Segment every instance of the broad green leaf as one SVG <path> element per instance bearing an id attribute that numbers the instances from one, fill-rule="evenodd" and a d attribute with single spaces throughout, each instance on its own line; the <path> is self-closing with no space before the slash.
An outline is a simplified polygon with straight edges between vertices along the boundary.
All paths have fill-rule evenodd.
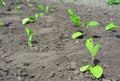
<path id="1" fill-rule="evenodd" d="M 37 7 L 38 9 L 42 11 L 46 9 L 45 8 L 43 5 L 39 4 Z"/>
<path id="2" fill-rule="evenodd" d="M 18 12 L 21 7 L 19 6 L 17 6 L 14 8 L 16 13 L 18 13 Z"/>
<path id="3" fill-rule="evenodd" d="M 100 24 L 96 21 L 92 21 L 90 22 L 89 22 L 87 26 L 89 27 L 98 26 Z"/>
<path id="4" fill-rule="evenodd" d="M 29 28 L 25 28 L 25 30 L 28 36 L 28 44 L 31 48 L 32 44 L 32 41 L 34 33 L 33 30 L 32 30 Z"/>
<path id="5" fill-rule="evenodd" d="M 26 18 L 22 20 L 22 24 L 24 25 L 28 23 L 30 20 L 29 18 Z"/>
<path id="6" fill-rule="evenodd" d="M 24 25 L 30 22 L 35 22 L 36 21 L 36 17 L 32 16 L 31 17 L 23 19 L 22 22 L 23 26 Z"/>
<path id="7" fill-rule="evenodd" d="M 72 9 L 68 9 L 68 11 L 69 15 L 74 16 L 75 16 L 75 14 L 73 10 Z"/>
<path id="8" fill-rule="evenodd" d="M 120 0 L 107 0 L 107 3 L 112 5 L 113 4 L 120 4 Z"/>
<path id="9" fill-rule="evenodd" d="M 90 68 L 90 71 L 94 77 L 98 79 L 99 78 L 102 76 L 103 72 L 103 68 L 101 66 L 97 65 L 92 68 Z"/>
<path id="10" fill-rule="evenodd" d="M 113 22 L 109 24 L 108 24 L 105 29 L 106 30 L 110 30 L 118 28 L 118 25 Z"/>
<path id="11" fill-rule="evenodd" d="M 76 32 L 72 34 L 72 39 L 75 39 L 83 35 L 83 33 L 81 32 Z"/>
<path id="12" fill-rule="evenodd" d="M 0 0 L 0 2 L 1 6 L 6 7 L 6 3 L 2 0 Z"/>
<path id="13" fill-rule="evenodd" d="M 30 21 L 31 22 L 35 22 L 36 21 L 36 17 L 35 16 L 31 16 L 29 17 Z"/>
<path id="14" fill-rule="evenodd" d="M 41 12 L 37 14 L 39 18 L 40 17 L 44 16 L 44 14 L 45 13 Z"/>
<path id="15" fill-rule="evenodd" d="M 93 46 L 94 48 L 93 43 L 93 38 L 90 38 L 86 40 L 86 46 L 87 48 L 91 54 L 92 57 Z"/>
<path id="16" fill-rule="evenodd" d="M 80 72 L 84 72 L 89 70 L 89 67 L 92 65 L 84 65 L 86 66 L 82 66 L 80 69 Z"/>
<path id="17" fill-rule="evenodd" d="M 100 48 L 100 44 L 95 44 L 97 45 L 93 47 L 92 56 L 93 57 L 95 57 L 97 54 Z"/>
<path id="18" fill-rule="evenodd" d="M 79 16 L 70 16 L 70 18 L 72 21 L 74 23 L 79 27 L 81 23 L 80 18 Z"/>
<path id="19" fill-rule="evenodd" d="M 3 22 L 0 22 L 0 27 L 1 27 L 5 24 Z"/>

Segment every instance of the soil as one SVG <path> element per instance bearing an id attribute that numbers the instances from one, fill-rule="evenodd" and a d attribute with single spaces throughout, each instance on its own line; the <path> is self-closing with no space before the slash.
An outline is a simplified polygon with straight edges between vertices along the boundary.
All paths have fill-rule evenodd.
<path id="1" fill-rule="evenodd" d="M 119 28 L 111 31 L 105 31 L 105 26 L 110 23 L 113 22 L 117 23 L 120 27 L 120 5 L 107 5 L 105 1 L 106 0 L 92 0 L 89 2 L 90 0 L 82 0 L 80 1 L 76 0 L 75 2 L 71 2 L 68 0 L 64 1 L 60 0 L 57 3 L 56 0 L 36 0 L 29 2 L 34 5 L 31 7 L 28 6 L 27 3 L 21 0 L 20 3 L 16 4 L 13 0 L 4 0 L 8 6 L 4 8 L 0 6 L 0 21 L 2 21 L 6 24 L 4 26 L 0 28 L 0 81 L 120 81 L 120 30 Z M 90 73 L 83 73 L 79 72 L 79 68 L 84 65 L 91 63 L 91 58 L 89 53 L 85 45 L 85 40 L 90 37 L 91 34 L 94 39 L 95 43 L 99 43 L 101 44 L 101 48 L 98 55 L 97 54 L 95 63 L 96 62 L 103 67 L 104 71 L 103 77 L 99 79 L 94 79 L 96 78 L 92 77 Z M 76 27 L 74 23 L 72 23 L 67 12 L 68 8 L 72 8 L 75 12 L 76 14 L 80 16 L 82 21 L 97 21 L 101 24 L 100 25 L 96 27 L 87 28 L 87 29 L 82 26 L 80 27 Z M 33 16 L 40 11 L 35 7 L 39 4 L 41 4 L 50 6 L 50 12 L 45 14 L 44 16 L 40 18 L 34 23 L 29 23 L 26 25 L 22 25 L 22 19 L 27 18 L 25 17 Z M 25 31 L 25 27 L 28 27 L 32 29 L 35 33 L 33 40 L 33 45 L 32 47 L 28 47 L 27 42 L 27 36 Z M 81 31 L 83 32 L 83 36 L 84 37 L 73 40 L 71 37 L 72 33 L 76 32 L 77 31 Z M 14 8 L 17 4 L 18 5 L 22 7 L 18 13 L 14 12 Z M 68 1 L 70 2 L 65 2 Z"/>

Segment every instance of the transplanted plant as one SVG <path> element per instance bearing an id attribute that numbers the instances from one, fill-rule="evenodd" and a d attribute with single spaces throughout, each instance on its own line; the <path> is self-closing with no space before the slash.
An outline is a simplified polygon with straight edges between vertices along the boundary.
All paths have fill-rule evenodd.
<path id="1" fill-rule="evenodd" d="M 22 21 L 23 26 L 24 25 L 28 23 L 32 23 L 36 21 L 37 20 L 36 16 L 31 16 L 27 18 L 24 18 Z"/>
<path id="2" fill-rule="evenodd" d="M 22 7 L 18 6 L 14 6 L 16 7 L 14 9 L 17 14 Z"/>
<path id="3" fill-rule="evenodd" d="M 32 41 L 34 33 L 32 29 L 28 28 L 25 28 L 25 30 L 28 36 L 28 46 L 31 47 L 32 47 Z"/>
<path id="4" fill-rule="evenodd" d="M 0 0 L 0 2 L 1 6 L 6 7 L 6 3 L 2 0 Z"/>
<path id="5" fill-rule="evenodd" d="M 111 30 L 115 29 L 119 27 L 116 23 L 112 22 L 113 23 L 108 24 L 105 29 L 107 32 L 107 30 Z"/>
<path id="6" fill-rule="evenodd" d="M 120 4 L 120 0 L 107 0 L 107 3 L 110 4 Z"/>
<path id="7" fill-rule="evenodd" d="M 49 6 L 45 6 L 41 4 L 40 4 L 36 6 L 38 7 L 37 8 L 41 11 L 43 11 L 47 13 L 49 12 L 50 8 Z"/>
<path id="8" fill-rule="evenodd" d="M 71 21 L 77 25 L 79 27 L 81 23 L 80 16 L 77 16 L 72 9 L 68 9 L 68 12 L 70 16 Z"/>
<path id="9" fill-rule="evenodd" d="M 89 27 L 98 26 L 99 24 L 99 22 L 95 21 L 89 21 L 91 22 L 86 23 L 88 22 L 84 22 L 83 25 L 83 26 L 88 28 Z"/>
<path id="10" fill-rule="evenodd" d="M 90 64 L 83 66 L 80 68 L 80 72 L 83 72 L 90 71 L 90 72 L 94 77 L 98 79 L 99 78 L 102 76 L 103 72 L 103 68 L 99 65 L 94 65 L 94 59 L 96 55 L 97 55 L 100 48 L 100 44 L 96 44 L 94 47 L 94 43 L 93 38 L 90 38 L 86 40 L 86 46 L 90 53 L 92 58 L 92 64 Z"/>

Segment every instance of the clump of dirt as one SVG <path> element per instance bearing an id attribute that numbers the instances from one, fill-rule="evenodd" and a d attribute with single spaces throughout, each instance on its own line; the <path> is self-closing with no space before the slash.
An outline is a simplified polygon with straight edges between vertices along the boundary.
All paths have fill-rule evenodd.
<path id="1" fill-rule="evenodd" d="M 0 27 L 0 81 L 119 81 L 120 79 L 120 74 L 119 70 L 120 70 L 119 66 L 120 62 L 120 30 L 119 28 L 113 31 L 106 31 L 104 30 L 106 25 L 111 22 L 114 22 L 120 25 L 120 15 L 119 13 L 120 9 L 115 7 L 117 7 L 120 5 L 114 6 L 110 6 L 112 8 L 105 7 L 95 6 L 83 4 L 79 4 L 76 2 L 72 3 L 68 3 L 61 1 L 57 3 L 51 0 L 52 1 L 43 0 L 37 1 L 32 1 L 29 3 L 34 5 L 31 7 L 29 7 L 26 2 L 21 0 L 20 3 L 16 4 L 13 0 L 5 0 L 7 6 L 6 8 L 0 7 L 0 21 L 2 21 L 5 23 L 4 27 Z M 101 78 L 97 80 L 88 73 L 81 73 L 79 72 L 79 68 L 83 65 L 90 63 L 91 59 L 90 60 L 90 55 L 85 46 L 85 40 L 91 36 L 89 35 L 92 35 L 95 41 L 95 43 L 100 43 L 102 46 L 100 51 L 97 57 L 96 58 L 99 62 L 99 64 L 103 66 L 104 72 L 104 76 Z M 70 7 L 71 8 L 75 11 L 76 14 L 80 16 L 82 21 L 97 21 L 101 23 L 98 27 L 94 27 L 90 28 L 87 29 L 81 26 L 82 27 L 77 27 L 72 23 L 70 19 L 67 11 Z M 40 18 L 34 23 L 30 23 L 26 25 L 22 25 L 22 19 L 26 18 L 27 17 L 32 16 L 39 12 L 39 11 L 36 6 L 39 4 L 41 4 L 50 6 L 50 12 L 45 14 L 44 16 Z M 28 27 L 32 29 L 35 33 L 33 40 L 33 47 L 28 47 L 27 42 L 27 36 L 25 31 L 25 27 Z M 72 33 L 76 32 L 77 31 L 82 31 L 84 34 L 83 38 L 81 38 L 73 40 L 71 37 Z M 18 13 L 14 12 L 14 8 L 17 4 L 18 5 L 22 7 Z"/>

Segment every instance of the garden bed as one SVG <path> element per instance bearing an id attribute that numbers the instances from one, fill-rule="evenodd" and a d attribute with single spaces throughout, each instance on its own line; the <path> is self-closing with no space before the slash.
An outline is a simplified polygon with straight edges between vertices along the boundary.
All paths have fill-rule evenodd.
<path id="1" fill-rule="evenodd" d="M 32 7 L 28 6 L 26 2 L 22 1 L 20 3 L 16 4 L 13 0 L 3 0 L 6 2 L 7 6 L 8 7 L 4 8 L 0 6 L 0 21 L 2 21 L 6 24 L 2 27 L 0 27 L 0 81 L 120 81 L 120 29 L 118 28 L 114 30 L 110 31 L 105 31 L 105 26 L 110 23 L 113 22 L 117 23 L 120 27 L 120 5 L 107 5 L 105 2 L 103 5 L 89 5 L 83 1 L 83 3 L 78 4 L 78 2 L 65 2 L 61 1 L 56 3 L 56 2 L 48 0 L 31 1 Z M 89 64 L 91 60 L 90 55 L 85 45 L 85 40 L 89 38 L 90 36 L 91 34 L 93 38 L 95 43 L 99 43 L 101 44 L 101 48 L 97 56 L 96 57 L 97 62 L 102 66 L 104 71 L 103 75 L 100 79 L 96 79 L 88 73 L 83 73 L 79 72 L 79 68 L 85 64 Z M 72 23 L 69 17 L 67 10 L 70 8 L 74 10 L 76 14 L 80 16 L 82 21 L 97 21 L 101 24 L 100 25 L 96 27 L 92 27 L 87 29 L 82 26 L 78 27 L 76 27 L 74 23 Z M 45 14 L 43 17 L 39 18 L 38 19 L 37 21 L 33 23 L 29 23 L 25 25 L 22 25 L 22 20 L 27 17 L 32 16 L 39 12 L 39 10 L 35 7 L 39 4 L 46 5 L 50 6 L 50 12 Z M 27 44 L 27 35 L 25 31 L 25 27 L 28 27 L 32 29 L 35 33 L 33 39 L 33 46 L 31 47 L 30 48 Z M 82 38 L 74 39 L 74 41 L 71 37 L 71 35 L 77 31 L 82 31 L 84 35 Z M 18 13 L 15 12 L 14 8 L 17 4 L 22 7 Z M 101 1 L 103 3 L 98 3 L 100 4 L 104 3 Z"/>

